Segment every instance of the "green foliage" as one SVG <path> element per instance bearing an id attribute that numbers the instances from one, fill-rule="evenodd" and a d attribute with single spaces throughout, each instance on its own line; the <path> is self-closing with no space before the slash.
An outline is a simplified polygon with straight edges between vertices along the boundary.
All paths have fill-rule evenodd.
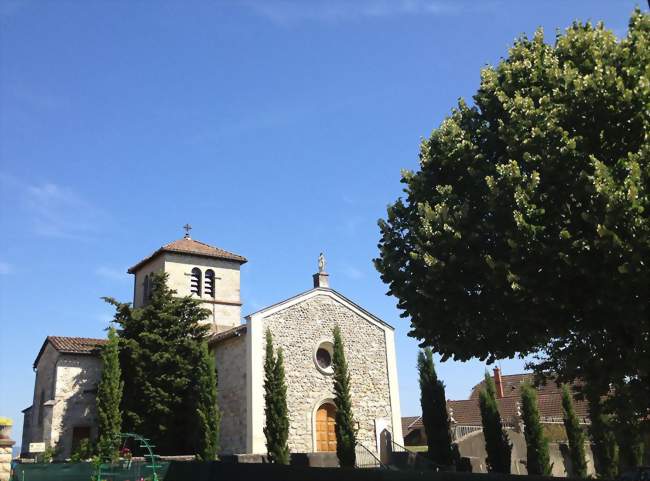
<path id="1" fill-rule="evenodd" d="M 605 413 L 601 397 L 604 393 L 596 389 L 592 386 L 587 386 L 585 393 L 589 404 L 590 430 L 592 445 L 592 449 L 595 459 L 595 467 L 599 476 L 606 479 L 615 479 L 618 474 L 618 459 L 619 461 L 618 449 L 611 418 L 612 416 Z"/>
<path id="2" fill-rule="evenodd" d="M 334 402 L 336 407 L 335 422 L 335 430 L 337 445 L 337 454 L 339 461 L 340 467 L 354 467 L 356 460 L 356 432 L 354 419 L 352 411 L 352 406 L 350 394 L 350 377 L 344 351 L 344 345 L 339 327 L 337 325 L 333 330 L 334 345 L 333 350 L 332 363 L 334 374 Z"/>
<path id="3" fill-rule="evenodd" d="M 402 173 L 406 196 L 389 206 L 386 219 L 380 221 L 380 255 L 375 264 L 412 326 L 411 334 L 446 358 L 465 360 L 475 357 L 488 361 L 537 352 L 536 368 L 541 372 L 555 372 L 563 380 L 629 380 L 631 395 L 650 410 L 650 319 L 648 298 L 650 238 L 650 143 L 647 136 L 650 129 L 650 15 L 637 10 L 631 16 L 627 36 L 620 41 L 601 25 L 575 23 L 548 45 L 540 29 L 532 38 L 519 38 L 499 65 L 482 70 L 481 83 L 471 106 L 462 101 L 421 146 L 419 171 Z"/>
<path id="4" fill-rule="evenodd" d="M 496 472 L 509 474 L 511 465 L 511 446 L 509 442 L 508 437 L 503 427 L 496 398 L 496 390 L 494 382 L 490 375 L 486 371 L 485 376 L 485 387 L 479 392 L 479 403 L 481 415 L 487 455 L 486 461 L 490 472 Z"/>
<path id="5" fill-rule="evenodd" d="M 276 358 L 274 350 L 271 332 L 267 328 L 266 333 L 266 354 L 264 366 L 265 378 L 264 388 L 265 392 L 265 408 L 266 424 L 264 428 L 264 432 L 266 439 L 267 449 L 271 462 L 279 464 L 288 465 L 290 461 L 290 455 L 287 442 L 289 426 L 286 396 L 286 387 L 283 356 L 282 348 L 278 349 Z"/>
<path id="6" fill-rule="evenodd" d="M 118 332 L 120 339 L 120 362 L 124 384 L 122 406 L 124 430 L 137 433 L 152 440 L 158 453 L 171 455 L 194 454 L 211 456 L 211 443 L 215 441 L 214 431 L 208 433 L 207 423 L 212 423 L 215 417 L 205 407 L 205 400 L 213 395 L 196 386 L 205 386 L 206 367 L 205 363 L 204 340 L 209 328 L 199 323 L 209 316 L 209 311 L 200 307 L 199 301 L 186 297 L 181 298 L 175 297 L 176 292 L 167 287 L 167 276 L 164 272 L 151 275 L 151 298 L 142 308 L 133 308 L 129 303 L 120 303 L 110 297 L 104 299 L 116 308 L 114 322 L 120 326 Z"/>
<path id="7" fill-rule="evenodd" d="M 437 376 L 433 359 L 433 354 L 430 348 L 426 348 L 418 354 L 418 364 L 420 391 L 420 398 L 422 413 L 422 420 L 427 438 L 428 455 L 431 460 L 440 465 L 454 465 L 454 455 L 452 447 L 444 384 Z"/>
<path id="8" fill-rule="evenodd" d="M 643 420 L 644 412 L 638 408 L 638 402 L 630 394 L 630 386 L 626 383 L 616 383 L 614 387 L 615 396 L 610 396 L 606 403 L 614 414 L 612 423 L 619 448 L 619 462 L 621 471 L 626 471 L 642 465 L 645 447 L 643 437 Z"/>
<path id="9" fill-rule="evenodd" d="M 61 452 L 61 448 L 58 444 L 56 445 L 47 445 L 44 452 L 38 456 L 37 454 L 37 459 L 42 463 L 51 463 L 54 459 L 58 457 Z"/>
<path id="10" fill-rule="evenodd" d="M 201 354 L 200 361 L 197 367 L 197 373 L 198 377 L 193 398 L 196 403 L 196 408 L 198 427 L 198 444 L 196 452 L 201 460 L 216 460 L 219 447 L 219 442 L 221 413 L 218 407 L 217 392 L 217 376 L 213 357 L 211 356 L 206 342 L 201 342 Z"/>
<path id="11" fill-rule="evenodd" d="M 564 424 L 566 431 L 568 440 L 570 457 L 573 470 L 572 475 L 578 477 L 587 478 L 587 468 L 585 450 L 585 435 L 574 409 L 573 397 L 569 388 L 566 384 L 562 386 L 562 403 L 564 414 Z"/>
<path id="12" fill-rule="evenodd" d="M 120 408 L 122 397 L 123 385 L 119 360 L 119 339 L 114 328 L 110 327 L 108 333 L 108 342 L 102 349 L 101 355 L 102 363 L 102 373 L 98 388 L 96 399 L 98 422 L 98 454 L 104 461 L 115 461 L 119 456 L 119 446 L 122 421 L 122 415 Z"/>
<path id="13" fill-rule="evenodd" d="M 70 458 L 70 462 L 79 462 L 86 461 L 93 458 L 95 452 L 95 448 L 91 442 L 89 438 L 83 438 L 76 447 Z"/>
<path id="14" fill-rule="evenodd" d="M 524 432 L 527 449 L 527 468 L 528 474 L 550 476 L 551 470 L 548 441 L 543 432 L 539 414 L 537 392 L 531 385 L 525 383 L 521 390 L 521 398 L 522 418 L 525 428 Z"/>

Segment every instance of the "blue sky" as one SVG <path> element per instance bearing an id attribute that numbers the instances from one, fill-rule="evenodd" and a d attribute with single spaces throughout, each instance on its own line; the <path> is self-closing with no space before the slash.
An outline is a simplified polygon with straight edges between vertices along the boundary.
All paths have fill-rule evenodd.
<path id="1" fill-rule="evenodd" d="M 407 337 L 408 321 L 401 318 L 370 260 L 377 255 L 377 220 L 401 193 L 400 170 L 417 168 L 419 139 L 429 135 L 461 97 L 469 99 L 478 86 L 480 67 L 499 61 L 517 36 L 543 26 L 548 39 L 575 19 L 602 20 L 620 36 L 624 34 L 635 1 L 571 1 L 371 0 L 314 2 L 305 0 L 99 1 L 56 1 L 0 0 L 0 414 L 16 420 L 15 437 L 20 440 L 22 409 L 31 404 L 34 376 L 31 365 L 46 335 L 102 336 L 112 313 L 100 296 L 131 300 L 132 280 L 125 269 L 163 244 L 182 236 L 182 224 L 192 223 L 194 238 L 245 255 L 250 261 L 242 269 L 243 312 L 248 313 L 309 288 L 320 250 L 326 253 L 332 286 L 396 327 L 402 415 L 420 413 L 416 371 L 417 342 Z M 438 364 L 450 399 L 466 398 L 485 367 L 477 362 Z M 505 374 L 522 371 L 522 360 L 501 361 Z"/>

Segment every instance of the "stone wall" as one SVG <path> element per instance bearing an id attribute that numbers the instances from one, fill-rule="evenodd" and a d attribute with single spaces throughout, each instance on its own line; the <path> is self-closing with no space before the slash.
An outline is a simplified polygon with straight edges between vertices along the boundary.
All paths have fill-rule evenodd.
<path id="1" fill-rule="evenodd" d="M 221 454 L 237 454 L 246 452 L 246 409 L 247 405 L 246 396 L 246 352 L 245 335 L 222 340 L 214 346 L 215 363 L 217 367 L 218 377 L 218 401 L 222 416 L 220 429 L 221 449 Z"/>
<path id="2" fill-rule="evenodd" d="M 462 438 L 458 443 L 461 456 L 469 458 L 472 464 L 472 472 L 487 472 L 485 444 L 485 440 L 482 431 L 477 431 Z M 523 433 L 513 430 L 506 430 L 512 446 L 511 463 L 511 473 L 516 474 L 527 474 L 526 463 L 526 445 Z M 566 448 L 563 448 L 561 443 L 551 442 L 549 446 L 550 461 L 552 465 L 552 477 L 565 477 L 573 474 L 570 460 Z M 595 476 L 594 458 L 588 443 L 585 447 L 586 452 L 588 475 Z"/>
<path id="3" fill-rule="evenodd" d="M 371 323 L 331 297 L 321 294 L 264 318 L 264 327 L 269 327 L 273 335 L 275 346 L 284 350 L 290 428 L 288 444 L 291 452 L 310 452 L 316 450 L 314 432 L 315 412 L 322 403 L 333 398 L 333 375 L 321 372 L 315 364 L 315 350 L 322 341 L 332 341 L 332 329 L 338 324 L 341 330 L 351 381 L 351 393 L 354 417 L 358 424 L 358 440 L 371 449 L 376 450 L 375 419 L 384 419 L 390 427 L 391 411 L 389 389 L 385 334 L 383 329 Z"/>
<path id="4" fill-rule="evenodd" d="M 31 409 L 25 412 L 22 437 L 21 450 L 26 453 L 30 443 L 39 442 L 50 443 L 51 404 L 45 404 L 54 398 L 54 393 L 56 382 L 56 362 L 60 354 L 48 343 L 43 353 L 40 358 L 37 366 L 35 384 Z"/>
<path id="5" fill-rule="evenodd" d="M 95 356 L 62 354 L 57 363 L 57 375 L 56 380 L 55 403 L 53 407 L 51 431 L 51 443 L 58 446 L 60 453 L 58 457 L 66 458 L 71 455 L 73 431 L 75 427 L 90 427 L 93 439 L 97 434 L 97 419 L 95 401 L 96 389 L 101 377 L 101 359 Z"/>

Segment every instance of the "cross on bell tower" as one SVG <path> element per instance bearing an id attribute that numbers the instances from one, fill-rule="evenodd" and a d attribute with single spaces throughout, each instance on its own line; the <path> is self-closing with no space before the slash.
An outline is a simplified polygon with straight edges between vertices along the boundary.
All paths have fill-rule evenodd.
<path id="1" fill-rule="evenodd" d="M 192 226 L 188 223 L 186 223 L 183 227 L 183 228 L 186 232 L 184 236 L 184 238 L 188 239 L 192 238 L 190 236 L 190 231 L 192 228 Z"/>

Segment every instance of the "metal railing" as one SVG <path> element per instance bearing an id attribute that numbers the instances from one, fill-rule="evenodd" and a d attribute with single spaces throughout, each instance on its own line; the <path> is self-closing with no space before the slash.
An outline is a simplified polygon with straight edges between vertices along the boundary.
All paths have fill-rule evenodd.
<path id="1" fill-rule="evenodd" d="M 374 452 L 369 449 L 363 444 L 358 442 L 356 445 L 355 452 L 356 457 L 355 464 L 355 468 L 374 468 L 387 469 L 388 467 L 384 464 L 381 461 Z"/>
<path id="2" fill-rule="evenodd" d="M 452 443 L 468 435 L 478 431 L 482 431 L 482 426 L 454 425 L 451 430 L 451 435 Z"/>

